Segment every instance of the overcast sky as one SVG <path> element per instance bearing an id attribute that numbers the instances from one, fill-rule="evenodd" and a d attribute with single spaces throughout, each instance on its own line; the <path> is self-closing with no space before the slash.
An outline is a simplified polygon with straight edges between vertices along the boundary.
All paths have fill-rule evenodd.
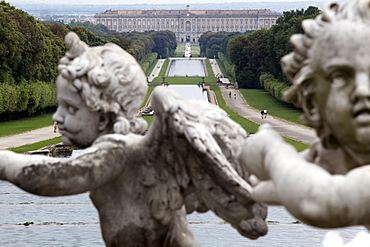
<path id="1" fill-rule="evenodd" d="M 181 4 L 183 3 L 184 5 L 188 4 L 190 5 L 194 3 L 220 3 L 243 2 L 285 2 L 308 1 L 306 0 L 184 0 L 177 1 L 175 0 L 61 0 L 8 0 L 9 4 L 16 3 L 24 2 L 31 3 L 40 3 L 71 4 L 98 4 L 107 5 L 130 4 Z"/>

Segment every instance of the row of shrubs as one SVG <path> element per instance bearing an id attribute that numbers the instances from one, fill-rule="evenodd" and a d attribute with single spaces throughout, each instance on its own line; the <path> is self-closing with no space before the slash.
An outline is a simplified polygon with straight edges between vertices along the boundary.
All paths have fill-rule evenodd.
<path id="1" fill-rule="evenodd" d="M 143 70 L 146 76 L 149 76 L 151 72 L 153 63 L 157 62 L 157 59 L 158 53 L 149 53 L 142 58 L 139 63 Z"/>
<path id="2" fill-rule="evenodd" d="M 234 64 L 230 63 L 226 56 L 222 52 L 218 52 L 218 62 L 220 67 L 223 67 L 224 70 L 222 71 L 226 72 L 226 76 L 230 78 L 228 79 L 234 80 L 235 76 Z"/>
<path id="3" fill-rule="evenodd" d="M 57 105 L 57 96 L 55 84 L 48 84 L 44 82 L 37 81 L 32 83 L 19 85 L 2 83 L 0 86 L 0 121 L 4 121 L 12 119 L 23 116 L 33 116 L 37 112 Z"/>
<path id="4" fill-rule="evenodd" d="M 285 102 L 283 99 L 283 94 L 288 88 L 289 90 L 289 86 L 282 82 L 280 82 L 271 75 L 272 74 L 266 73 L 262 73 L 262 74 L 260 77 L 260 83 L 263 88 L 267 91 L 275 98 L 280 101 Z"/>

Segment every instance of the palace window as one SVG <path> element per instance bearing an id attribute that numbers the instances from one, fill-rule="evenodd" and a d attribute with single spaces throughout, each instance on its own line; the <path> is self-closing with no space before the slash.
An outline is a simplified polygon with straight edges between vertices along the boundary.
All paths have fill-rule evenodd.
<path id="1" fill-rule="evenodd" d="M 186 31 L 189 32 L 191 31 L 191 25 L 190 21 L 187 21 L 186 24 Z"/>

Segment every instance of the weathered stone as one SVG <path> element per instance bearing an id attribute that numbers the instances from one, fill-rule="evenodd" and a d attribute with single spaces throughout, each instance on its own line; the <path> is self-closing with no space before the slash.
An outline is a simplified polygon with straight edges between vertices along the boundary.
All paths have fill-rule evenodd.
<path id="1" fill-rule="evenodd" d="M 341 4 L 329 3 L 315 20 L 304 20 L 302 25 L 306 34 L 297 34 L 290 37 L 295 51 L 282 58 L 282 68 L 293 84 L 285 96 L 289 101 L 302 108 L 304 112 L 303 119 L 310 126 L 316 129 L 319 140 L 307 150 L 300 154 L 267 126 L 262 126 L 257 134 L 247 140 L 239 157 L 242 164 L 259 179 L 253 189 L 253 198 L 259 201 L 282 204 L 296 217 L 306 223 L 321 227 L 339 227 L 355 225 L 366 225 L 369 229 L 370 219 L 370 112 L 370 47 L 368 43 L 370 36 L 370 0 L 352 0 Z"/>
<path id="2" fill-rule="evenodd" d="M 198 246 L 187 224 L 185 204 L 188 208 L 188 212 L 195 210 L 203 211 L 211 210 L 228 222 L 244 236 L 255 239 L 268 233 L 265 221 L 267 210 L 265 204 L 255 202 L 250 196 L 251 186 L 247 181 L 250 175 L 244 171 L 236 158 L 236 153 L 248 135 L 240 126 L 228 118 L 226 113 L 214 105 L 196 100 L 185 101 L 167 87 L 158 87 L 153 94 L 151 105 L 156 115 L 151 127 L 146 134 L 142 135 L 146 129 L 146 121 L 135 116 L 147 91 L 146 77 L 133 57 L 114 44 L 109 44 L 99 47 L 89 47 L 73 33 L 66 35 L 67 54 L 59 61 L 57 85 L 59 107 L 52 119 L 57 122 L 64 144 L 87 148 L 82 152 L 68 159 L 58 159 L 41 156 L 23 156 L 7 151 L 0 152 L 0 179 L 8 180 L 25 190 L 38 195 L 51 196 L 68 195 L 90 191 L 90 196 L 99 213 L 103 237 L 107 246 Z"/>

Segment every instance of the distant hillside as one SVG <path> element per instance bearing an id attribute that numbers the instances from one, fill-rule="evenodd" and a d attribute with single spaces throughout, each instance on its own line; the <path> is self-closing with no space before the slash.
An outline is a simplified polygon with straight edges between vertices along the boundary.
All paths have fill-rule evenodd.
<path id="1" fill-rule="evenodd" d="M 110 5 L 76 5 L 54 4 L 40 4 L 27 1 L 10 4 L 34 16 L 57 15 L 85 15 L 90 16 L 104 11 L 108 9 L 185 9 L 186 4 L 132 4 Z M 198 3 L 189 5 L 191 9 L 225 9 L 223 10 L 231 9 L 235 10 L 240 9 L 269 9 L 272 11 L 281 13 L 285 11 L 300 9 L 305 9 L 310 6 L 314 6 L 321 9 L 326 1 L 288 1 L 286 2 L 276 1 L 274 2 L 246 2 L 242 3 L 238 2 L 232 3 Z"/>

